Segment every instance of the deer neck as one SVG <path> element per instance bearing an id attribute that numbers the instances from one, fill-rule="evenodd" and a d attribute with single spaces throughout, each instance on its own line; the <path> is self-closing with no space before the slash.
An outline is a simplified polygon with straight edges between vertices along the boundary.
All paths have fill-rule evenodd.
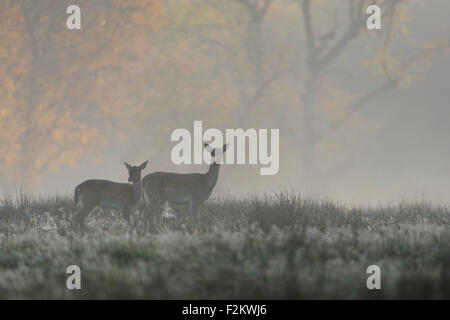
<path id="1" fill-rule="evenodd" d="M 220 164 L 214 163 L 212 163 L 209 168 L 208 172 L 205 175 L 205 181 L 204 179 L 206 190 L 212 190 L 216 184 L 218 179 Z"/>
<path id="2" fill-rule="evenodd" d="M 133 181 L 132 185 L 133 187 L 133 203 L 135 203 L 135 204 L 141 200 L 142 195 L 143 191 L 142 180 L 139 176 L 139 180 L 137 181 Z"/>

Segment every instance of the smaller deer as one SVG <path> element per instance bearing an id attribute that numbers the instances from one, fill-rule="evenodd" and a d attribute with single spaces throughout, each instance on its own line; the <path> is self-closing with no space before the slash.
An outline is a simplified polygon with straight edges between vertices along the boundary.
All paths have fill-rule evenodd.
<path id="1" fill-rule="evenodd" d="M 75 204 L 81 204 L 82 209 L 75 218 L 76 222 L 80 226 L 82 231 L 84 228 L 84 222 L 86 218 L 93 209 L 97 207 L 108 209 L 113 209 L 120 210 L 125 220 L 131 225 L 130 214 L 141 207 L 145 206 L 145 196 L 143 192 L 141 176 L 141 172 L 146 166 L 148 161 L 146 161 L 139 166 L 134 166 L 124 163 L 128 171 L 129 175 L 128 181 L 133 184 L 121 183 L 104 180 L 87 180 L 78 185 L 75 189 Z"/>
<path id="2" fill-rule="evenodd" d="M 148 208 L 151 214 L 156 214 L 160 212 L 164 203 L 166 202 L 185 205 L 189 205 L 189 214 L 196 216 L 198 209 L 210 196 L 217 182 L 223 154 L 226 150 L 229 144 L 226 144 L 221 148 L 212 149 L 208 144 L 204 144 L 206 150 L 210 152 L 212 158 L 212 162 L 207 173 L 204 174 L 200 173 L 182 174 L 169 172 L 156 172 L 146 175 L 143 179 L 143 186 L 147 197 L 150 201 Z"/>

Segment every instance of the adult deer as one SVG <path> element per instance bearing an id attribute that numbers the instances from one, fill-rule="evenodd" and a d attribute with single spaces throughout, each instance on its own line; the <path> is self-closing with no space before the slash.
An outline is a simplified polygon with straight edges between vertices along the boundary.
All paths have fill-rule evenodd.
<path id="1" fill-rule="evenodd" d="M 159 213 L 162 209 L 162 205 L 166 202 L 185 205 L 189 205 L 189 213 L 196 216 L 198 209 L 210 196 L 218 180 L 220 166 L 222 161 L 222 157 L 229 144 L 222 145 L 224 147 L 212 149 L 208 144 L 204 144 L 207 151 L 210 152 L 212 159 L 208 172 L 204 174 L 200 173 L 183 174 L 168 172 L 156 172 L 146 175 L 143 179 L 143 184 L 144 190 L 149 201 L 149 209 L 151 214 Z"/>
<path id="2" fill-rule="evenodd" d="M 130 214 L 137 209 L 141 207 L 145 207 L 145 196 L 143 192 L 141 176 L 141 171 L 147 166 L 147 160 L 139 166 L 134 166 L 124 163 L 129 173 L 128 181 L 133 184 L 121 183 L 104 180 L 87 180 L 80 184 L 75 189 L 75 204 L 81 204 L 82 209 L 77 215 L 75 219 L 82 229 L 84 228 L 84 221 L 91 211 L 97 207 L 108 209 L 113 209 L 120 210 L 125 220 L 130 224 Z"/>

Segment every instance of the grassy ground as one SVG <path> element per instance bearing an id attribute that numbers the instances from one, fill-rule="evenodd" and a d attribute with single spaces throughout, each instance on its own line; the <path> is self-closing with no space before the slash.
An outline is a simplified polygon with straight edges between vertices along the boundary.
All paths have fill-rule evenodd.
<path id="1" fill-rule="evenodd" d="M 0 204 L 0 298 L 78 299 L 125 298 L 179 298 L 183 299 L 274 298 L 300 299 L 305 298 L 368 298 L 373 299 L 400 298 L 450 298 L 450 212 L 448 208 L 435 206 L 427 203 L 405 204 L 374 209 L 342 207 L 330 202 L 319 202 L 302 199 L 295 195 L 279 194 L 263 198 L 223 199 L 211 199 L 204 208 L 199 222 L 194 224 L 178 207 L 179 213 L 175 218 L 152 218 L 150 230 L 143 230 L 142 224 L 136 219 L 137 227 L 131 230 L 117 213 L 96 211 L 87 219 L 87 230 L 82 236 L 73 230 L 70 222 L 76 209 L 70 198 L 57 198 L 2 200 Z M 66 267 L 72 263 L 81 267 L 82 290 L 67 290 L 66 285 Z M 373 263 L 381 267 L 381 290 L 368 290 L 366 286 L 366 268 Z"/>

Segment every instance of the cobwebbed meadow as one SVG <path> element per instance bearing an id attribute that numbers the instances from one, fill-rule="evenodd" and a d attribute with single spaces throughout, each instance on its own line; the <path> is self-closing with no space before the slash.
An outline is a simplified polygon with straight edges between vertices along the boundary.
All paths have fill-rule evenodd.
<path id="1" fill-rule="evenodd" d="M 2 200 L 0 208 L 0 298 L 79 299 L 150 299 L 182 299 L 188 297 L 195 299 L 276 299 L 369 298 L 373 299 L 400 298 L 450 298 L 450 208 L 423 201 L 368 208 L 341 205 L 334 202 L 307 199 L 291 192 L 261 196 L 221 197 L 213 196 L 201 210 L 199 221 L 192 221 L 183 207 L 174 207 L 175 214 L 151 217 L 147 230 L 141 217 L 133 215 L 131 228 L 118 212 L 96 209 L 86 220 L 86 229 L 82 235 L 73 228 L 72 219 L 78 209 L 70 196 L 50 197 L 34 197 L 23 195 Z M 80 265 L 82 277 L 82 290 L 67 290 L 66 285 L 66 267 L 72 264 Z M 381 267 L 381 290 L 366 290 L 366 268 L 374 263 Z"/>

